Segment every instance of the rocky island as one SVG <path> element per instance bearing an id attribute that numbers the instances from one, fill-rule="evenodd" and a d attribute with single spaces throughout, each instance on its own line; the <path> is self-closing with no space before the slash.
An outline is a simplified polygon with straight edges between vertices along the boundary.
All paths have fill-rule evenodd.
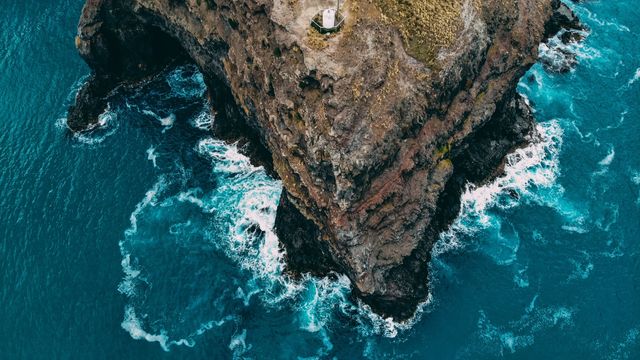
<path id="1" fill-rule="evenodd" d="M 283 181 L 284 188 L 275 225 L 292 274 L 310 272 L 319 276 L 334 272 L 346 274 L 353 284 L 354 294 L 379 314 L 401 320 L 410 317 L 428 294 L 428 265 L 433 244 L 459 212 L 461 190 L 467 182 L 480 183 L 498 175 L 505 155 L 536 137 L 529 105 L 516 92 L 516 84 L 538 58 L 538 46 L 563 28 L 580 28 L 574 14 L 558 0 L 349 0 L 341 7 L 341 15 L 346 19 L 339 32 L 324 35 L 312 28 L 310 21 L 321 9 L 334 6 L 334 1 L 316 0 L 87 0 L 80 19 L 76 47 L 93 72 L 69 111 L 68 126 L 72 131 L 83 131 L 96 125 L 113 91 L 145 80 L 173 63 L 193 61 L 203 73 L 217 114 L 211 130 L 228 140 L 245 139 L 253 157 Z"/>

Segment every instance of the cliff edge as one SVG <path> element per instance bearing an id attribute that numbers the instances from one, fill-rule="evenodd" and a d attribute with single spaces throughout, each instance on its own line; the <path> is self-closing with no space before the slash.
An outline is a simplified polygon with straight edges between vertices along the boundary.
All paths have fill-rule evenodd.
<path id="1" fill-rule="evenodd" d="M 285 184 L 275 226 L 286 252 L 290 272 L 322 274 L 334 271 L 346 274 L 354 284 L 354 294 L 379 313 L 400 320 L 408 318 L 428 294 L 428 265 L 432 245 L 458 213 L 462 188 L 466 182 L 483 182 L 497 174 L 504 156 L 533 137 L 533 120 L 527 105 L 515 92 L 517 82 L 537 59 L 539 44 L 565 26 L 577 26 L 572 12 L 558 0 L 371 0 L 347 0 L 341 11 L 346 20 L 339 32 L 323 36 L 309 25 L 314 15 L 334 1 L 316 0 L 87 0 L 80 21 L 75 45 L 93 72 L 69 112 L 68 127 L 75 132 L 93 127 L 114 89 L 136 83 L 175 62 L 192 61 L 201 69 L 219 115 L 211 128 L 224 139 L 246 138 L 255 146 L 254 152 Z"/>

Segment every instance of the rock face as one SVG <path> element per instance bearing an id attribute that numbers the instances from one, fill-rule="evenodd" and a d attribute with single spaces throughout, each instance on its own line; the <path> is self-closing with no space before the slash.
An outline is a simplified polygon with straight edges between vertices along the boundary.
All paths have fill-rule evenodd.
<path id="1" fill-rule="evenodd" d="M 113 90 L 152 75 L 175 61 L 194 61 L 202 71 L 218 114 L 213 130 L 225 138 L 247 137 L 284 185 L 276 226 L 292 273 L 307 272 L 322 274 L 334 271 L 348 275 L 354 286 L 354 294 L 379 313 L 401 320 L 409 317 L 428 294 L 428 263 L 433 242 L 458 213 L 461 189 L 467 181 L 481 182 L 495 175 L 505 155 L 532 136 L 532 119 L 527 106 L 515 91 L 517 82 L 537 59 L 538 45 L 565 23 L 572 12 L 556 0 L 410 0 L 405 2 L 349 0 L 341 11 L 347 20 L 340 33 L 324 36 L 311 29 L 310 20 L 320 9 L 333 5 L 333 0 L 88 0 L 83 10 L 75 45 L 95 74 L 78 94 L 77 103 L 69 111 L 68 127 L 77 132 L 94 125 Z"/>

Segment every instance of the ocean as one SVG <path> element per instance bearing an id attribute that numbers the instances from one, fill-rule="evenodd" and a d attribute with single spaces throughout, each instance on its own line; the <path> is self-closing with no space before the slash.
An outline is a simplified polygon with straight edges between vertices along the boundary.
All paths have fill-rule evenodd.
<path id="1" fill-rule="evenodd" d="M 640 359 L 640 74 L 640 9 L 634 1 L 591 1 L 570 5 L 590 29 L 584 42 L 569 46 L 577 55 L 578 65 L 568 74 L 553 73 L 536 64 L 522 80 L 518 89 L 534 107 L 539 135 L 534 143 L 509 156 L 504 177 L 482 187 L 467 186 L 459 218 L 437 243 L 431 265 L 432 292 L 415 317 L 402 325 L 379 317 L 349 298 L 350 284 L 346 277 L 289 279 L 282 275 L 283 259 L 273 227 L 281 183 L 250 163 L 237 146 L 215 139 L 206 128 L 213 119 L 200 72 L 188 65 L 168 69 L 154 80 L 117 95 L 101 118 L 102 127 L 90 133 L 72 136 L 64 126 L 66 109 L 89 72 L 73 46 L 82 0 L 2 0 L 0 10 L 0 359 L 133 359 L 192 358 L 215 359 L 356 359 Z M 541 47 L 541 55 L 553 59 L 558 56 L 557 46 Z"/>

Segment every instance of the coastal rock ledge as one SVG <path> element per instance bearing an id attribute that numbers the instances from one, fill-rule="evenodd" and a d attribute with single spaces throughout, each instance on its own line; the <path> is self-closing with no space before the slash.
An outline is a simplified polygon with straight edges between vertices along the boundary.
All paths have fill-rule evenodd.
<path id="1" fill-rule="evenodd" d="M 576 20 L 572 12 L 558 0 L 347 0 L 340 12 L 347 20 L 338 33 L 323 36 L 309 25 L 314 15 L 335 2 L 326 0 L 87 0 L 80 19 L 76 47 L 93 72 L 69 110 L 68 126 L 73 132 L 95 127 L 113 92 L 151 77 L 172 64 L 193 62 L 201 69 L 217 114 L 211 130 L 226 140 L 246 139 L 252 156 L 283 181 L 284 189 L 276 220 L 276 229 L 287 254 L 288 273 L 324 275 L 334 272 L 346 274 L 353 283 L 353 294 L 379 314 L 401 320 L 409 318 L 428 295 L 428 266 L 432 245 L 458 214 L 462 189 L 467 182 L 484 182 L 499 174 L 504 155 L 536 136 L 529 107 L 516 91 L 517 82 L 537 59 L 539 44 Z"/>

